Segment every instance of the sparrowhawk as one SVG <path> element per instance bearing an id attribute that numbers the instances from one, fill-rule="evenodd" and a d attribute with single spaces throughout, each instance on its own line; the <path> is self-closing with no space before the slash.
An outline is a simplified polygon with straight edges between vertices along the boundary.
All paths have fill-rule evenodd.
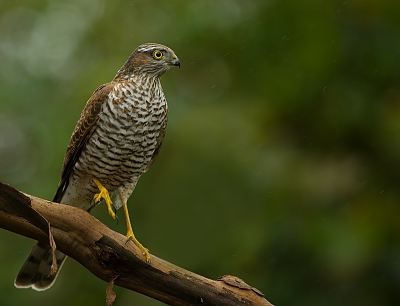
<path id="1" fill-rule="evenodd" d="M 127 236 L 140 248 L 147 262 L 151 261 L 149 251 L 135 238 L 128 213 L 127 202 L 141 175 L 148 170 L 155 160 L 161 147 L 167 123 L 168 107 L 160 81 L 161 75 L 174 66 L 180 67 L 180 61 L 171 48 L 158 44 L 150 43 L 140 46 L 133 52 L 111 82 L 98 87 L 91 96 L 82 112 L 68 145 L 61 174 L 61 178 L 53 202 L 71 205 L 89 211 L 103 199 L 106 204 L 110 215 L 116 219 L 116 210 L 123 206 L 127 228 Z M 56 249 L 56 256 L 59 269 L 55 275 L 51 275 L 52 255 L 49 245 L 37 241 L 15 281 L 15 286 L 23 288 L 31 287 L 36 290 L 45 290 L 52 286 L 62 265 L 67 256 Z M 115 198 L 112 203 L 111 196 L 114 194 Z"/>

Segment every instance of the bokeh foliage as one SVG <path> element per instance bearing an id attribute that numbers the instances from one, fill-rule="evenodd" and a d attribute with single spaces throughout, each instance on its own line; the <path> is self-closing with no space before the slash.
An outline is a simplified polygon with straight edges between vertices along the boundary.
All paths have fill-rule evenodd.
<path id="1" fill-rule="evenodd" d="M 157 162 L 141 179 L 129 202 L 134 229 L 140 241 L 158 256 L 190 270 L 214 279 L 223 274 L 237 275 L 262 291 L 271 302 L 277 305 L 395 305 L 400 303 L 400 21 L 400 2 L 386 0 L 318 1 L 247 0 L 139 1 L 104 0 L 30 1 L 0 1 L 0 180 L 28 193 L 47 199 L 52 199 L 58 182 L 62 162 L 68 140 L 85 102 L 100 84 L 110 81 L 135 47 L 144 42 L 160 42 L 173 48 L 181 60 L 182 68 L 169 71 L 161 80 L 171 109 L 166 140 Z M 40 293 L 13 288 L 13 280 L 33 244 L 32 240 L 0 230 L 0 305 L 103 305 L 106 285 L 69 258 L 52 290 Z M 157 305 L 161 303 L 117 287 L 117 299 L 114 305 Z M 92 213 L 116 231 L 125 232 L 123 223 L 117 225 L 107 215 L 105 207 L 97 207 Z"/>

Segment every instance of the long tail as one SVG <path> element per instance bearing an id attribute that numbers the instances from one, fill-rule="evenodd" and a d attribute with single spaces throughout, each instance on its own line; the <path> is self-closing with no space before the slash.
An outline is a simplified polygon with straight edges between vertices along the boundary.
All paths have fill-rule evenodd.
<path id="1" fill-rule="evenodd" d="M 54 275 L 50 276 L 50 274 L 52 263 L 52 253 L 50 246 L 37 241 L 17 276 L 14 283 L 17 288 L 27 288 L 31 287 L 39 292 L 50 288 L 54 283 L 61 268 L 67 256 L 56 249 L 56 255 L 58 270 Z"/>

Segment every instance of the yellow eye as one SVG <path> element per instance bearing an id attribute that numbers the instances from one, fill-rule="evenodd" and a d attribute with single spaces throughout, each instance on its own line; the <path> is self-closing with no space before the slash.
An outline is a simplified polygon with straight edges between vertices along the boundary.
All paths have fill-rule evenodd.
<path id="1" fill-rule="evenodd" d="M 155 50 L 153 53 L 153 57 L 157 60 L 159 60 L 163 58 L 164 57 L 164 53 L 163 52 L 159 50 Z"/>

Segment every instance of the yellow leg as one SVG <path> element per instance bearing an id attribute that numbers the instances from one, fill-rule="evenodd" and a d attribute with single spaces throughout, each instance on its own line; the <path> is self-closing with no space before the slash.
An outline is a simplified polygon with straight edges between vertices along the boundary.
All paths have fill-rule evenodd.
<path id="1" fill-rule="evenodd" d="M 108 209 L 108 212 L 114 220 L 115 218 L 116 220 L 116 216 L 113 208 L 112 203 L 108 190 L 95 178 L 93 178 L 94 183 L 96 184 L 99 189 L 100 192 L 94 195 L 94 199 L 97 201 L 102 201 L 100 200 L 104 199 Z"/>
<path id="2" fill-rule="evenodd" d="M 136 238 L 133 232 L 130 220 L 127 204 L 125 203 L 124 202 L 123 206 L 126 222 L 127 229 L 127 233 L 126 235 L 128 238 L 128 240 L 132 240 L 137 247 L 141 250 L 143 254 L 146 258 L 146 260 L 150 265 L 151 257 L 148 249 L 143 246 Z"/>

